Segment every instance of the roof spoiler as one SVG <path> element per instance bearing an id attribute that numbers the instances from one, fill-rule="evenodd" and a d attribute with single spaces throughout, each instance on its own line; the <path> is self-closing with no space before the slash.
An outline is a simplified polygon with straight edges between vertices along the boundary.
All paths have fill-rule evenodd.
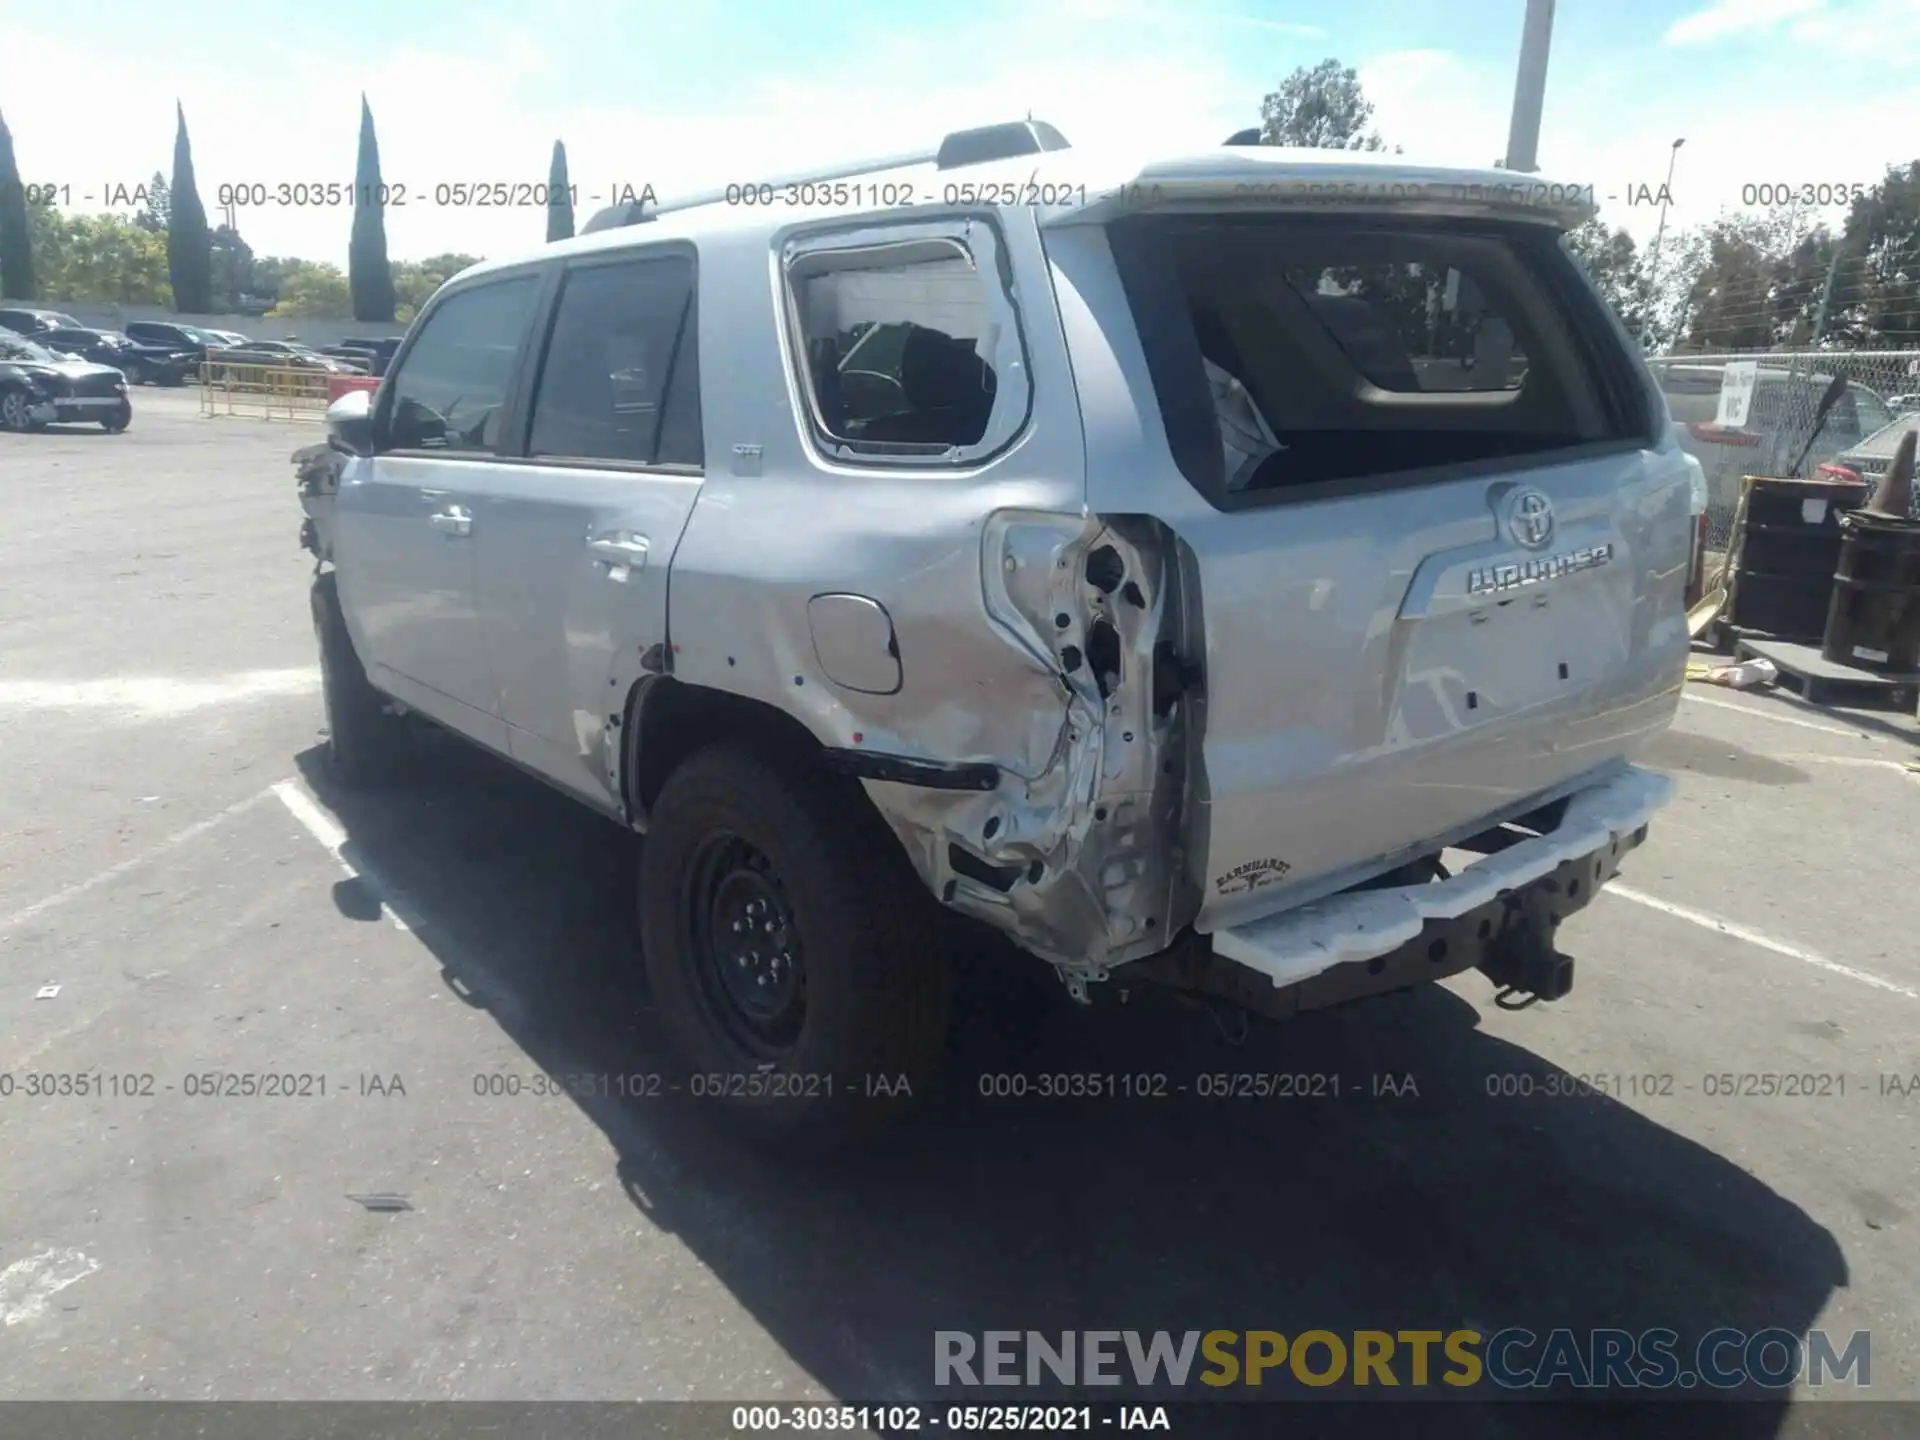
<path id="1" fill-rule="evenodd" d="M 951 132 L 934 149 L 841 163 L 823 169 L 769 178 L 754 183 L 775 188 L 851 178 L 862 175 L 930 164 L 943 171 L 1014 157 L 1072 148 L 1058 129 L 1043 121 L 1030 119 Z M 580 235 L 647 222 L 662 214 L 720 202 L 741 187 L 733 185 L 649 205 L 642 200 L 602 208 L 580 229 Z"/>

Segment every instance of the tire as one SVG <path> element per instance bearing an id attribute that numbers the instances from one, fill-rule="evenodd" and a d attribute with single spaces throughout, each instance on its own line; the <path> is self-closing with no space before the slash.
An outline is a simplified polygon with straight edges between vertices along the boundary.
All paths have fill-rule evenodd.
<path id="1" fill-rule="evenodd" d="M 119 409 L 110 417 L 100 422 L 105 432 L 115 434 L 123 432 L 130 426 L 132 415 L 131 402 L 123 402 Z"/>
<path id="2" fill-rule="evenodd" d="M 0 430 L 20 433 L 41 428 L 40 423 L 29 419 L 30 400 L 23 390 L 8 389 L 0 391 Z"/>
<path id="3" fill-rule="evenodd" d="M 651 815 L 640 858 L 640 925 L 648 978 L 657 1008 L 690 1065 L 687 1093 L 757 1139 L 831 1146 L 868 1139 L 902 1117 L 933 1083 L 944 1047 L 950 970 L 943 916 L 856 783 L 813 770 L 805 757 L 777 763 L 734 743 L 722 743 L 695 753 L 669 776 Z M 779 926 L 761 964 L 730 950 L 728 915 Z M 746 1012 L 727 978 L 753 999 L 748 976 L 768 982 L 772 1006 L 783 990 L 800 998 L 764 1022 Z"/>
<path id="4" fill-rule="evenodd" d="M 404 772 L 410 737 L 402 718 L 388 712 L 386 699 L 372 686 L 354 650 L 338 600 L 336 576 L 331 571 L 315 579 L 311 594 L 311 605 L 320 657 L 323 695 L 328 731 L 327 756 L 334 776 L 348 788 L 375 788 L 395 782 Z"/>

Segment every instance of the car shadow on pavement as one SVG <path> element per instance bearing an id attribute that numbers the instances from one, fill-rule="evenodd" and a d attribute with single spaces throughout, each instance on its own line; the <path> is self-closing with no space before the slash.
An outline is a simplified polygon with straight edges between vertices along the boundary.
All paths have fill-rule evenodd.
<path id="1" fill-rule="evenodd" d="M 965 978 L 957 999 L 952 1057 L 942 1084 L 902 1130 L 878 1149 L 826 1158 L 760 1153 L 726 1139 L 694 1100 L 577 1098 L 617 1149 L 620 1183 L 651 1222 L 677 1235 L 823 1389 L 849 1401 L 949 1403 L 1171 1399 L 1311 1401 L 1318 1394 L 1276 1368 L 1261 1388 L 1053 1392 L 935 1387 L 935 1332 L 1109 1330 L 1440 1331 L 1672 1329 L 1682 1361 L 1715 1328 L 1808 1330 L 1848 1273 L 1835 1237 L 1750 1173 L 1612 1097 L 1544 1094 L 1565 1072 L 1478 1027 L 1479 976 L 1273 1026 L 1256 1023 L 1238 1045 L 1214 1013 L 1151 990 L 1094 1011 L 1071 1005 L 1049 976 L 1002 986 L 1003 956 Z M 347 856 L 395 897 L 461 997 L 488 1010 L 535 1065 L 551 1073 L 677 1071 L 646 999 L 632 904 L 638 840 L 456 741 L 425 737 L 433 763 L 402 791 L 360 796 L 330 787 L 318 750 L 299 757 L 303 776 L 348 831 Z M 1038 1076 L 1167 1076 L 1164 1098 L 1042 1099 Z M 1474 1407 L 1476 1434 L 1585 1434 L 1561 1406 Z M 1787 1409 L 1770 1396 L 1694 1415 L 1688 1433 L 1778 1435 Z M 1320 1098 L 1200 1098 L 1201 1076 L 1319 1076 Z M 1437 1417 L 1311 1404 L 1286 1416 L 1328 1434 L 1338 1414 L 1368 1432 L 1431 1427 Z M 1430 1397 L 1454 1400 L 1437 1348 Z M 1237 1405 L 1243 1420 L 1271 1428 L 1272 1407 Z"/>

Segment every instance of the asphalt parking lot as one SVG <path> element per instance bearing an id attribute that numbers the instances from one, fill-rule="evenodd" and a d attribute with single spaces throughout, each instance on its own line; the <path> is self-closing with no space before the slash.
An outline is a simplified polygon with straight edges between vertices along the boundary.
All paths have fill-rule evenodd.
<path id="1" fill-rule="evenodd" d="M 1505 1013 L 1477 974 L 1231 1042 L 1210 1013 L 1149 994 L 1100 1014 L 972 984 L 947 1082 L 893 1146 L 819 1164 L 746 1153 L 708 1130 L 696 1101 L 531 1093 L 537 1073 L 640 1073 L 666 1068 L 639 977 L 630 901 L 635 843 L 532 782 L 449 742 L 427 746 L 413 784 L 373 798 L 331 792 L 318 762 L 321 713 L 289 455 L 316 427 L 198 416 L 191 394 L 141 391 L 126 435 L 84 429 L 0 438 L 0 1067 L 16 1081 L 0 1115 L 0 1396 L 49 1399 L 931 1399 L 935 1330 L 1472 1328 L 1871 1331 L 1871 1397 L 1920 1401 L 1920 907 L 1915 880 L 1920 748 L 1913 720 L 1695 687 L 1651 762 L 1679 776 L 1682 792 L 1610 890 L 1564 932 L 1579 978 L 1565 1002 Z M 1332 1073 L 1339 1099 L 1012 1100 L 980 1095 L 983 1073 Z M 1832 1391 L 1739 1406 L 1728 1434 L 1835 1433 Z M 191 1095 L 202 1073 L 266 1071 L 324 1078 L 324 1096 Z M 27 1096 L 27 1075 L 127 1077 L 128 1094 Z M 1741 1094 L 1741 1075 L 1829 1076 L 1814 1095 Z M 1484 1433 L 1567 1433 L 1514 1408 Z M 1620 1094 L 1546 1094 L 1577 1075 Z"/>

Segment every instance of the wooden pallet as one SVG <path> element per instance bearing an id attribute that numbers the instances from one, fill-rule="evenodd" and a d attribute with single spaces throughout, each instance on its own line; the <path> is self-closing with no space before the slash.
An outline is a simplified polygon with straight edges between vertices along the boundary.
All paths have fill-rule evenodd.
<path id="1" fill-rule="evenodd" d="M 1738 639 L 1735 646 L 1735 661 L 1758 657 L 1772 662 L 1784 681 L 1805 700 L 1814 704 L 1850 704 L 1912 712 L 1920 685 L 1920 671 L 1880 672 L 1835 663 L 1823 657 L 1820 647 L 1772 639 Z"/>

